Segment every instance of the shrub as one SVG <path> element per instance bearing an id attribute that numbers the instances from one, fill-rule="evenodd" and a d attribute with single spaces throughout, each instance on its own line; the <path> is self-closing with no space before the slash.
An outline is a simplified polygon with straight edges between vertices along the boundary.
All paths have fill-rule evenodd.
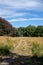
<path id="1" fill-rule="evenodd" d="M 9 48 L 10 50 L 10 46 L 6 45 L 2 45 L 0 48 L 0 54 L 3 54 L 1 55 L 5 54 L 9 54 L 10 52 Z"/>
<path id="2" fill-rule="evenodd" d="M 33 43 L 32 52 L 32 54 L 38 57 L 39 57 L 43 56 L 43 46 L 42 46 L 38 43 Z"/>
<path id="3" fill-rule="evenodd" d="M 13 51 L 13 46 L 10 41 L 9 38 L 6 43 L 0 43 L 0 55 L 6 55 L 10 53 L 11 51 L 12 49 Z"/>

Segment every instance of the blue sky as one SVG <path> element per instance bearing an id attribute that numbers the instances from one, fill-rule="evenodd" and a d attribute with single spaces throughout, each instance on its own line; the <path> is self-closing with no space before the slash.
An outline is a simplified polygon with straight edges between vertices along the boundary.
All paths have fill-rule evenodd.
<path id="1" fill-rule="evenodd" d="M 20 27 L 25 26 L 25 27 L 29 25 L 37 25 L 35 26 L 39 25 L 43 25 L 43 0 L 0 0 L 0 17 L 4 18 L 10 22 L 14 27 Z"/>

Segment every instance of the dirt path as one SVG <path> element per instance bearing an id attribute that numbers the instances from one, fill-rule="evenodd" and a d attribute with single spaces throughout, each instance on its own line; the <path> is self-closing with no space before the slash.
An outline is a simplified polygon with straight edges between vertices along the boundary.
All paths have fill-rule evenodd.
<path id="1" fill-rule="evenodd" d="M 22 40 L 20 40 L 17 45 L 14 49 L 14 52 L 17 50 L 22 43 Z"/>
<path id="2" fill-rule="evenodd" d="M 23 44 L 23 45 L 26 50 L 27 44 L 28 43 L 24 40 L 20 40 L 17 45 L 14 49 L 15 52 L 22 44 Z"/>

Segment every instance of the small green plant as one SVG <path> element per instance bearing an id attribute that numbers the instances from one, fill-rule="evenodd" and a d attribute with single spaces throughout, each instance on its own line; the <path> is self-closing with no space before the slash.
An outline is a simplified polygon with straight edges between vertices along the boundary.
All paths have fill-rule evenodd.
<path id="1" fill-rule="evenodd" d="M 9 38 L 6 43 L 0 43 L 0 55 L 6 55 L 10 53 L 13 49 L 13 45 L 10 40 Z"/>
<path id="2" fill-rule="evenodd" d="M 1 45 L 0 50 L 0 56 L 2 54 L 3 55 L 11 53 L 10 52 L 10 46 L 6 45 Z"/>
<path id="3" fill-rule="evenodd" d="M 32 52 L 32 54 L 39 57 L 43 56 L 43 46 L 42 46 L 38 43 L 33 43 Z"/>

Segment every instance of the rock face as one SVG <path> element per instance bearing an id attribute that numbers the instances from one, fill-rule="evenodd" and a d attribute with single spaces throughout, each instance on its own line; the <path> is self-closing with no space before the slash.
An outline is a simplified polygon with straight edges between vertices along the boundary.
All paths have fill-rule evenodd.
<path id="1" fill-rule="evenodd" d="M 0 17 L 0 36 L 7 35 L 12 35 L 13 29 L 12 25 L 7 21 L 3 18 Z"/>

